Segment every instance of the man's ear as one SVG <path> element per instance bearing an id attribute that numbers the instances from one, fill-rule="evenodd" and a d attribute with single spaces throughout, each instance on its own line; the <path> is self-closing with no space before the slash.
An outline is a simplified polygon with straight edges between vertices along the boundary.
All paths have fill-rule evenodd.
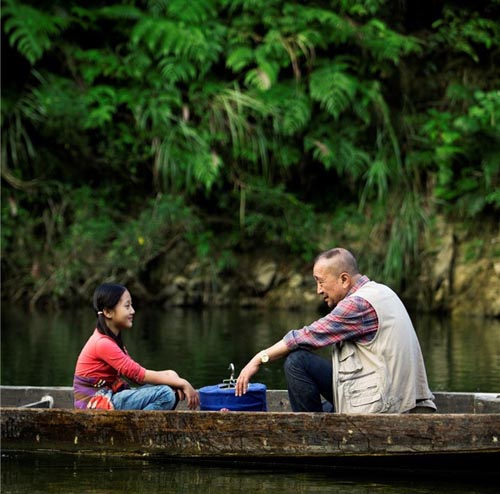
<path id="1" fill-rule="evenodd" d="M 350 284 L 351 280 L 351 278 L 349 274 L 344 272 L 345 273 L 341 273 L 340 277 L 342 284 L 343 285 L 345 286 Z"/>

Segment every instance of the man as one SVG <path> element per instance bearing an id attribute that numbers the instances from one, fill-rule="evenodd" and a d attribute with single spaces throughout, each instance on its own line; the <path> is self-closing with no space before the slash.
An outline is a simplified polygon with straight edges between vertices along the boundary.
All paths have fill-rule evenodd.
<path id="1" fill-rule="evenodd" d="M 290 401 L 293 411 L 323 412 L 322 396 L 338 413 L 387 413 L 436 411 L 432 394 L 429 389 L 421 349 L 408 313 L 398 296 L 387 286 L 373 282 L 359 272 L 356 260 L 347 249 L 335 248 L 319 254 L 314 263 L 313 276 L 317 285 L 317 291 L 332 310 L 328 315 L 301 329 L 288 332 L 282 340 L 255 355 L 242 370 L 238 378 L 235 392 L 238 397 L 245 394 L 251 377 L 258 371 L 260 366 L 286 356 L 285 369 Z M 331 345 L 333 349 L 331 362 L 309 350 Z"/>

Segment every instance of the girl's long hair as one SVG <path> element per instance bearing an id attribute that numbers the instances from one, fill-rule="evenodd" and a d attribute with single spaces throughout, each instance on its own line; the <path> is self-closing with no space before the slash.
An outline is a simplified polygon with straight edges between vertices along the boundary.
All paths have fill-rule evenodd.
<path id="1" fill-rule="evenodd" d="M 102 313 L 104 309 L 113 309 L 118 303 L 122 295 L 127 289 L 125 286 L 118 284 L 105 283 L 98 287 L 94 293 L 93 300 L 93 305 L 97 315 L 97 322 L 96 326 L 98 331 L 102 334 L 108 336 L 113 339 L 125 353 L 125 349 L 120 333 L 116 336 L 107 326 L 104 314 Z"/>

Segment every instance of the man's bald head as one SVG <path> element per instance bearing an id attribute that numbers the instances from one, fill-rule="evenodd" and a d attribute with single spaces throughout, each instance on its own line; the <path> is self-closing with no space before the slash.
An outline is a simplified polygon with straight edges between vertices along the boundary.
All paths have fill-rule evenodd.
<path id="1" fill-rule="evenodd" d="M 351 252 L 343 248 L 333 248 L 318 255 L 315 260 L 315 264 L 321 261 L 328 265 L 329 270 L 336 275 L 345 272 L 354 277 L 359 274 L 359 271 L 356 259 Z"/>

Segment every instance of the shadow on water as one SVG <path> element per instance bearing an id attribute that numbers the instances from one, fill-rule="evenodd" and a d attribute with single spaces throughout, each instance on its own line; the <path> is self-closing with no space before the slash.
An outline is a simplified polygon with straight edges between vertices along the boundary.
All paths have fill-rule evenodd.
<path id="1" fill-rule="evenodd" d="M 177 462 L 79 457 L 49 454 L 45 455 L 18 455 L 2 455 L 2 492 L 15 494 L 86 493 L 121 493 L 128 492 L 138 494 L 174 493 L 178 494 L 200 492 L 204 494 L 246 494 L 264 492 L 269 494 L 291 492 L 298 493 L 387 494 L 404 492 L 408 494 L 417 493 L 427 494 L 434 493 L 497 493 L 496 486 L 483 482 L 477 478 L 469 482 L 447 478 L 429 478 L 414 476 L 410 479 L 394 476 L 348 474 L 332 470 L 268 468 L 242 468 L 217 466 L 204 464 L 200 465 Z"/>

